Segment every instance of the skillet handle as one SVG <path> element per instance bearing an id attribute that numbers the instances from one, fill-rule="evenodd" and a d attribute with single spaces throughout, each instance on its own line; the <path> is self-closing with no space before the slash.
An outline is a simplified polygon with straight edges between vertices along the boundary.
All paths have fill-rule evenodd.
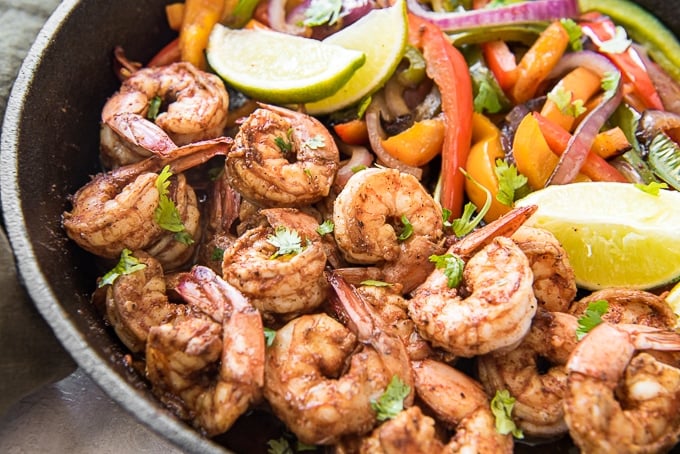
<path id="1" fill-rule="evenodd" d="M 19 282 L 13 255 L 4 231 L 0 227 L 0 415 L 4 414 L 13 404 L 40 387 L 59 380 L 76 370 L 76 364 L 59 343 L 49 326 L 42 317 Z"/>

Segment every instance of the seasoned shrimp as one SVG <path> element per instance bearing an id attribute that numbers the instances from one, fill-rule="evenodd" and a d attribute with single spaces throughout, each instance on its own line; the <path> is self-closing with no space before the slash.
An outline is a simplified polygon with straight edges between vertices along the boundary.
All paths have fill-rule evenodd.
<path id="1" fill-rule="evenodd" d="M 383 280 L 402 283 L 404 294 L 421 284 L 435 266 L 428 260 L 431 255 L 442 251 L 441 241 L 443 237 L 443 220 L 441 208 L 415 177 L 394 169 L 380 168 L 364 169 L 352 176 L 337 197 L 334 204 L 333 220 L 335 227 L 334 232 L 337 244 L 348 262 L 359 264 L 374 264 L 383 270 Z"/>
<path id="2" fill-rule="evenodd" d="M 462 452 L 495 454 L 500 453 L 513 453 L 513 439 L 510 434 L 504 435 L 496 431 L 494 415 L 491 411 L 489 399 L 478 382 L 449 365 L 433 360 L 413 361 L 417 396 L 431 409 L 435 416 L 450 428 L 455 429 L 455 433 L 446 446 L 444 452 L 458 453 Z"/>
<path id="3" fill-rule="evenodd" d="M 265 317 L 278 314 L 287 318 L 313 310 L 325 300 L 328 286 L 323 273 L 326 263 L 326 256 L 316 229 L 319 225 L 315 218 L 299 210 L 290 208 L 272 208 L 259 212 L 267 217 L 270 226 L 259 226 L 249 230 L 238 238 L 224 253 L 222 265 L 222 277 L 244 293 L 255 307 L 262 311 Z M 299 240 L 299 249 L 272 260 L 277 251 L 272 237 L 279 235 L 291 236 L 294 232 Z"/>
<path id="4" fill-rule="evenodd" d="M 601 316 L 602 320 L 615 324 L 621 323 L 642 325 L 664 329 L 674 329 L 677 317 L 668 303 L 658 295 L 643 290 L 620 288 L 598 290 L 577 301 L 573 302 L 569 308 L 569 312 L 577 317 L 583 315 L 590 303 L 600 300 L 605 300 L 608 304 L 607 311 Z"/>
<path id="5" fill-rule="evenodd" d="M 172 399 L 172 394 L 180 398 L 181 402 L 173 402 L 185 409 L 185 416 L 191 419 L 194 425 L 209 437 L 227 431 L 240 415 L 261 399 L 264 376 L 264 334 L 260 314 L 238 291 L 206 267 L 196 266 L 178 284 L 177 290 L 196 312 L 176 318 L 173 322 L 154 327 L 150 331 L 146 352 L 146 371 L 155 393 L 163 399 Z M 207 380 L 209 370 L 217 364 L 217 372 L 214 383 Z"/>
<path id="6" fill-rule="evenodd" d="M 103 162 L 110 168 L 133 163 L 154 154 L 164 154 L 176 147 L 221 136 L 227 122 L 229 99 L 225 86 L 219 77 L 199 70 L 189 63 L 181 62 L 165 66 L 139 69 L 123 82 L 119 91 L 109 98 L 102 111 L 101 150 Z M 150 106 L 157 99 L 164 108 L 152 121 L 148 119 Z"/>
<path id="7" fill-rule="evenodd" d="M 565 313 L 547 311 L 539 309 L 533 320 L 530 331 L 516 348 L 508 352 L 498 353 L 494 352 L 478 357 L 478 376 L 488 395 L 494 395 L 496 391 L 507 390 L 516 400 L 513 410 L 513 419 L 524 434 L 539 437 L 554 437 L 567 433 L 567 427 L 564 418 L 563 400 L 566 389 L 566 363 L 577 342 L 576 331 L 578 325 L 575 317 Z"/>
<path id="8" fill-rule="evenodd" d="M 329 194 L 339 163 L 339 151 L 332 136 L 323 124 L 313 117 L 280 107 L 261 104 L 259 108 L 244 120 L 235 137 L 234 146 L 227 157 L 226 164 L 230 184 L 245 198 L 258 205 L 265 207 L 300 207 L 316 203 Z"/>
<path id="9" fill-rule="evenodd" d="M 348 309 L 347 313 L 356 333 L 324 313 L 305 315 L 294 319 L 277 331 L 273 344 L 267 348 L 266 358 L 264 394 L 274 412 L 302 442 L 314 444 L 334 444 L 341 436 L 368 433 L 376 423 L 376 414 L 370 403 L 381 396 L 394 375 L 399 375 L 406 384 L 412 383 L 410 364 L 403 345 L 400 340 L 387 335 L 362 315 L 355 317 L 356 311 Z M 411 405 L 412 393 L 406 400 L 405 405 Z"/>
<path id="10" fill-rule="evenodd" d="M 222 138 L 190 145 L 176 149 L 168 158 L 151 157 L 139 162 L 97 175 L 87 184 L 78 190 L 72 198 L 72 211 L 63 213 L 63 225 L 68 236 L 80 246 L 93 254 L 107 258 L 117 258 L 123 249 L 145 250 L 159 259 L 166 272 L 183 263 L 192 255 L 194 246 L 176 241 L 174 232 L 166 231 L 155 221 L 154 213 L 159 204 L 159 192 L 156 186 L 159 171 L 167 164 L 176 175 L 171 180 L 168 197 L 174 202 L 187 233 L 193 238 L 199 232 L 199 214 L 195 193 L 180 172 L 202 163 L 214 156 L 226 153 L 231 139 Z"/>
<path id="11" fill-rule="evenodd" d="M 435 269 L 423 284 L 415 290 L 409 303 L 409 313 L 421 335 L 433 344 L 456 355 L 467 357 L 488 353 L 495 350 L 516 346 L 528 331 L 537 308 L 537 302 L 532 290 L 533 275 L 527 258 L 513 241 L 505 237 L 498 237 L 470 258 L 463 270 L 463 283 L 460 288 L 448 287 L 448 279 L 444 269 Z M 449 248 L 449 254 L 456 248 L 455 244 Z"/>
<path id="12" fill-rule="evenodd" d="M 597 326 L 578 343 L 567 363 L 568 380 L 565 398 L 565 417 L 572 439 L 584 453 L 619 453 L 623 452 L 654 453 L 670 450 L 680 439 L 680 370 L 662 363 L 645 353 L 634 354 L 641 349 L 672 351 L 680 351 L 680 334 L 675 332 L 628 324 L 613 325 L 605 322 Z"/>
<path id="13" fill-rule="evenodd" d="M 529 260 L 534 277 L 533 290 L 539 304 L 548 311 L 567 312 L 569 306 L 574 299 L 577 291 L 574 272 L 569 262 L 567 254 L 555 236 L 547 230 L 530 227 L 522 226 L 512 235 L 512 239 L 517 243 Z"/>
<path id="14" fill-rule="evenodd" d="M 166 292 L 166 282 L 162 267 L 157 260 L 142 251 L 132 254 L 140 263 L 144 265 L 144 269 L 128 274 L 119 276 L 106 290 L 106 315 L 121 341 L 133 352 L 144 351 L 150 328 L 167 322 L 173 317 L 181 313 L 182 305 L 173 304 L 169 302 Z"/>

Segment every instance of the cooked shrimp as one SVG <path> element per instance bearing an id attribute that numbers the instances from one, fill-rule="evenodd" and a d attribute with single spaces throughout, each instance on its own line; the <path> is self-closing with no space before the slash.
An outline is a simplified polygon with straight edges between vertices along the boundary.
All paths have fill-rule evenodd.
<path id="1" fill-rule="evenodd" d="M 607 311 L 601 316 L 602 320 L 615 324 L 621 323 L 642 325 L 664 329 L 674 329 L 677 317 L 673 310 L 665 300 L 657 295 L 643 290 L 620 288 L 598 290 L 570 305 L 569 312 L 577 317 L 583 315 L 591 302 L 602 300 L 607 301 L 608 305 Z"/>
<path id="2" fill-rule="evenodd" d="M 159 194 L 156 184 L 158 173 L 167 163 L 176 175 L 172 177 L 168 196 L 174 203 L 187 232 L 192 238 L 197 236 L 199 224 L 199 213 L 195 194 L 181 172 L 204 162 L 213 156 L 226 153 L 231 139 L 222 138 L 178 148 L 167 158 L 152 157 L 134 164 L 96 175 L 90 182 L 78 190 L 72 197 L 72 211 L 63 213 L 63 225 L 68 236 L 80 246 L 93 254 L 107 258 L 117 258 L 123 249 L 146 250 L 160 260 L 166 272 L 184 262 L 192 253 L 195 246 L 175 241 L 175 234 L 162 228 L 154 219 L 154 213 L 159 204 Z"/>
<path id="3" fill-rule="evenodd" d="M 173 304 L 169 302 L 166 292 L 166 283 L 162 267 L 157 260 L 142 251 L 132 254 L 141 264 L 145 265 L 144 269 L 128 274 L 119 276 L 106 290 L 106 315 L 121 341 L 133 352 L 139 352 L 144 350 L 150 329 L 166 322 L 172 317 L 181 313 L 182 305 Z"/>
<path id="4" fill-rule="evenodd" d="M 356 333 L 324 313 L 297 317 L 277 331 L 273 344 L 267 349 L 264 394 L 274 412 L 302 442 L 314 444 L 334 444 L 344 435 L 368 433 L 376 423 L 376 414 L 370 402 L 379 399 L 394 375 L 399 375 L 406 384 L 412 383 L 410 365 L 403 345 L 400 340 L 387 335 L 362 315 L 353 319 L 351 324 Z M 412 393 L 406 400 L 405 405 L 411 405 Z M 351 309 L 347 315 L 354 317 L 355 312 Z"/>
<path id="5" fill-rule="evenodd" d="M 441 208 L 415 177 L 394 169 L 380 168 L 364 169 L 351 177 L 336 199 L 333 212 L 334 232 L 337 244 L 348 262 L 359 264 L 374 264 L 383 270 L 385 281 L 401 283 L 405 294 L 423 282 L 434 266 L 428 259 L 431 255 L 441 251 L 441 241 L 443 237 L 443 220 Z"/>
<path id="6" fill-rule="evenodd" d="M 234 146 L 227 158 L 226 167 L 230 183 L 245 198 L 258 205 L 265 207 L 300 207 L 316 203 L 329 194 L 339 163 L 339 152 L 332 136 L 323 124 L 313 117 L 280 107 L 269 105 L 262 105 L 243 121 L 235 137 Z"/>
<path id="7" fill-rule="evenodd" d="M 498 237 L 470 258 L 463 270 L 463 284 L 458 288 L 449 288 L 445 269 L 435 269 L 423 284 L 415 290 L 409 303 L 409 313 L 421 335 L 434 345 L 456 355 L 468 357 L 488 353 L 492 351 L 516 346 L 528 331 L 537 308 L 537 302 L 532 290 L 533 275 L 527 258 L 513 241 L 505 237 Z M 455 243 L 448 252 L 455 250 Z"/>
<path id="8" fill-rule="evenodd" d="M 567 391 L 565 395 L 565 417 L 572 439 L 583 452 L 604 453 L 636 452 L 655 453 L 670 450 L 680 439 L 680 370 L 657 361 L 646 353 L 634 354 L 640 349 L 680 351 L 680 334 L 639 325 L 601 323 L 586 335 L 577 345 L 567 363 Z"/>
<path id="9" fill-rule="evenodd" d="M 496 431 L 494 415 L 491 411 L 489 399 L 478 382 L 449 365 L 428 358 L 427 360 L 413 362 L 417 396 L 431 409 L 435 416 L 450 428 L 455 429 L 455 434 L 448 443 L 444 452 L 456 453 L 461 452 L 498 454 L 496 453 L 513 453 L 513 439 L 510 434 L 504 435 Z"/>
<path id="10" fill-rule="evenodd" d="M 498 353 L 494 352 L 478 357 L 478 376 L 488 395 L 494 395 L 496 391 L 507 390 L 516 400 L 513 409 L 513 420 L 525 435 L 541 437 L 555 437 L 567 433 L 567 427 L 564 419 L 563 400 L 566 389 L 566 363 L 577 342 L 576 331 L 578 325 L 575 317 L 565 313 L 547 311 L 539 309 L 533 320 L 530 331 L 516 348 L 508 352 Z"/>
<path id="11" fill-rule="evenodd" d="M 199 70 L 189 63 L 181 62 L 165 66 L 139 69 L 123 82 L 119 91 L 109 98 L 102 111 L 101 153 L 104 163 L 111 167 L 130 164 L 156 153 L 164 154 L 176 147 L 221 136 L 227 121 L 229 98 L 225 86 L 219 77 Z M 152 121 L 148 119 L 150 106 L 156 97 L 164 108 Z"/>
<path id="12" fill-rule="evenodd" d="M 222 265 L 222 277 L 244 293 L 255 307 L 262 311 L 265 317 L 281 315 L 286 319 L 299 314 L 309 312 L 317 307 L 325 300 L 328 286 L 323 273 L 326 263 L 326 257 L 322 247 L 319 235 L 316 231 L 319 224 L 313 217 L 299 210 L 290 208 L 277 208 L 260 211 L 268 218 L 269 226 L 258 226 L 241 235 L 224 253 Z M 277 236 L 277 230 L 285 235 L 297 235 L 299 242 L 298 250 L 273 259 L 278 247 L 272 243 L 272 236 Z"/>
<path id="13" fill-rule="evenodd" d="M 511 236 L 528 258 L 534 275 L 533 290 L 539 304 L 548 311 L 558 312 L 567 312 L 569 306 L 574 299 L 577 291 L 574 272 L 571 266 L 566 252 L 554 235 L 547 230 L 530 227 L 522 226 Z"/>
<path id="14" fill-rule="evenodd" d="M 221 279 L 207 267 L 197 266 L 180 281 L 177 290 L 196 312 L 179 317 L 172 322 L 154 327 L 150 331 L 146 352 L 147 375 L 154 388 L 154 392 L 163 398 L 172 395 L 179 397 L 194 425 L 210 437 L 228 430 L 240 415 L 260 399 L 264 376 L 264 334 L 260 314 L 237 290 Z M 214 383 L 208 380 L 210 368 L 217 366 L 217 372 Z"/>

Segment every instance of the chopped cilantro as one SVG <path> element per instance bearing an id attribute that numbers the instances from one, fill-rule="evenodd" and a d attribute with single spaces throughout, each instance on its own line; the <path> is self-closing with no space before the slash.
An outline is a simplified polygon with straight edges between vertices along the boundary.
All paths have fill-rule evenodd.
<path id="1" fill-rule="evenodd" d="M 429 261 L 435 263 L 435 267 L 438 269 L 443 269 L 443 273 L 447 279 L 447 284 L 449 288 L 455 288 L 459 286 L 463 278 L 463 272 L 465 264 L 460 256 L 448 253 L 443 255 L 432 255 L 429 257 Z"/>
<path id="2" fill-rule="evenodd" d="M 283 155 L 292 151 L 292 143 L 280 137 L 275 137 L 274 140 L 275 143 L 281 152 Z"/>
<path id="3" fill-rule="evenodd" d="M 371 407 L 377 414 L 377 418 L 379 421 L 383 421 L 394 418 L 396 416 L 403 410 L 404 399 L 408 396 L 411 390 L 400 378 L 398 375 L 394 375 L 384 392 L 377 401 L 373 400 L 371 402 Z"/>
<path id="4" fill-rule="evenodd" d="M 579 51 L 583 50 L 583 44 L 581 40 L 582 36 L 582 30 L 580 26 L 572 19 L 568 18 L 562 18 L 560 21 L 562 25 L 566 30 L 569 37 L 570 46 L 573 51 Z"/>
<path id="5" fill-rule="evenodd" d="M 564 115 L 568 115 L 573 117 L 577 117 L 586 111 L 583 100 L 578 99 L 573 101 L 573 93 L 560 85 L 558 85 L 548 93 L 547 98 L 553 102 L 560 110 Z"/>
<path id="6" fill-rule="evenodd" d="M 264 330 L 265 343 L 267 347 L 271 346 L 273 343 L 275 339 L 277 331 L 270 328 L 265 327 Z"/>
<path id="7" fill-rule="evenodd" d="M 620 71 L 608 71 L 604 73 L 601 84 L 602 89 L 605 91 L 605 96 L 608 97 L 612 96 L 618 88 L 621 76 Z"/>
<path id="8" fill-rule="evenodd" d="M 605 300 L 598 300 L 589 303 L 585 312 L 582 316 L 578 318 L 578 325 L 576 332 L 577 339 L 580 340 L 590 331 L 602 322 L 601 316 L 607 312 L 608 308 L 608 302 Z"/>
<path id="9" fill-rule="evenodd" d="M 369 279 L 360 282 L 361 285 L 377 287 L 388 287 L 393 285 L 393 284 L 382 281 Z"/>
<path id="10" fill-rule="evenodd" d="M 401 222 L 403 226 L 403 229 L 399 235 L 398 238 L 399 241 L 404 241 L 408 239 L 413 233 L 413 226 L 405 215 L 401 215 Z"/>
<path id="11" fill-rule="evenodd" d="M 147 119 L 153 121 L 156 119 L 160 111 L 162 100 L 160 96 L 154 96 L 149 102 L 149 107 L 147 113 Z"/>
<path id="12" fill-rule="evenodd" d="M 268 235 L 267 241 L 278 249 L 270 258 L 274 259 L 281 256 L 299 254 L 303 248 L 301 242 L 301 238 L 297 231 L 288 229 L 282 226 L 280 226 L 275 229 L 275 233 Z"/>
<path id="13" fill-rule="evenodd" d="M 490 191 L 469 175 L 464 169 L 460 168 L 461 171 L 465 176 L 468 179 L 486 194 L 486 199 L 484 205 L 476 217 L 472 218 L 472 216 L 477 209 L 476 205 L 469 201 L 464 207 L 461 217 L 449 223 L 445 221 L 445 226 L 450 226 L 453 230 L 456 236 L 463 237 L 472 231 L 482 220 L 484 216 L 488 211 L 491 205 L 492 197 Z"/>
<path id="14" fill-rule="evenodd" d="M 224 249 L 218 247 L 214 247 L 210 257 L 212 261 L 218 261 L 222 260 L 224 253 Z"/>
<path id="15" fill-rule="evenodd" d="M 103 286 L 113 284 L 118 277 L 122 275 L 127 275 L 146 268 L 145 264 L 139 262 L 137 258 L 131 255 L 131 251 L 127 249 L 123 249 L 121 253 L 119 261 L 115 267 L 104 275 L 98 284 L 99 289 Z"/>
<path id="16" fill-rule="evenodd" d="M 497 159 L 495 163 L 495 173 L 498 179 L 499 189 L 496 199 L 501 203 L 507 206 L 512 207 L 517 195 L 522 196 L 529 192 L 528 179 L 523 175 L 519 174 L 517 168 L 514 164 L 510 164 L 505 160 L 501 159 Z"/>
<path id="17" fill-rule="evenodd" d="M 290 446 L 288 440 L 282 437 L 275 440 L 269 440 L 267 443 L 268 447 L 267 454 L 294 454 L 293 450 Z"/>
<path id="18" fill-rule="evenodd" d="M 186 230 L 181 218 L 180 214 L 173 200 L 168 197 L 170 183 L 168 180 L 173 175 L 167 164 L 162 170 L 156 180 L 156 185 L 159 195 L 159 203 L 154 212 L 154 220 L 162 229 L 175 233 L 175 239 L 180 242 L 188 245 L 193 243 L 194 241 Z"/>
<path id="19" fill-rule="evenodd" d="M 334 231 L 334 223 L 330 220 L 325 220 L 324 222 L 317 227 L 316 232 L 323 236 L 323 235 L 331 233 Z"/>
<path id="20" fill-rule="evenodd" d="M 495 418 L 495 426 L 498 433 L 505 435 L 512 433 L 513 437 L 520 439 L 524 438 L 522 431 L 516 425 L 512 418 L 512 412 L 516 399 L 510 395 L 509 391 L 505 390 L 497 390 L 490 404 L 491 410 Z"/>
<path id="21" fill-rule="evenodd" d="M 313 0 L 305 12 L 305 18 L 302 22 L 304 26 L 314 27 L 315 26 L 319 26 L 324 24 L 333 25 L 339 20 L 342 7 L 342 0 Z"/>
<path id="22" fill-rule="evenodd" d="M 654 196 L 658 196 L 660 192 L 660 189 L 668 189 L 668 184 L 664 182 L 658 182 L 653 181 L 648 184 L 636 183 L 633 185 L 644 192 Z"/>
<path id="23" fill-rule="evenodd" d="M 325 146 L 326 144 L 325 138 L 320 134 L 316 135 L 305 142 L 305 145 L 311 149 L 316 150 Z"/>

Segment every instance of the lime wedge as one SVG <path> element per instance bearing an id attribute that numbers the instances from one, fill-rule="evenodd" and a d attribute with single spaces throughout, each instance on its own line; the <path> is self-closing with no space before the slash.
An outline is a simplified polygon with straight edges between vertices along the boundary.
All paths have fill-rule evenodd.
<path id="1" fill-rule="evenodd" d="M 532 193 L 518 201 L 517 205 L 536 204 L 538 211 L 529 219 L 528 224 L 548 230 L 554 234 L 568 253 L 569 260 L 574 269 L 577 285 L 590 290 L 614 287 L 649 289 L 677 280 L 680 276 L 680 192 L 661 189 L 658 195 L 651 195 L 629 183 L 584 182 L 565 185 L 551 186 Z"/>
<path id="2" fill-rule="evenodd" d="M 675 327 L 676 330 L 680 330 L 680 282 L 674 286 L 666 296 L 665 300 L 669 305 L 672 309 L 678 319 L 677 319 Z"/>
<path id="3" fill-rule="evenodd" d="M 408 20 L 405 0 L 397 0 L 395 4 L 387 8 L 373 10 L 358 21 L 325 39 L 323 43 L 338 45 L 348 49 L 352 49 L 363 52 L 366 56 L 366 63 L 356 71 L 352 78 L 336 92 L 332 95 L 322 100 L 306 104 L 306 112 L 312 115 L 326 114 L 355 104 L 367 96 L 381 88 L 395 70 L 403 57 L 408 35 Z"/>
<path id="4" fill-rule="evenodd" d="M 363 52 L 316 40 L 268 30 L 256 29 L 233 29 L 217 24 L 211 31 L 206 51 L 207 61 L 217 74 L 229 84 L 256 100 L 279 104 L 291 104 L 306 103 L 324 98 L 334 93 L 349 80 L 352 75 L 366 60 Z"/>

